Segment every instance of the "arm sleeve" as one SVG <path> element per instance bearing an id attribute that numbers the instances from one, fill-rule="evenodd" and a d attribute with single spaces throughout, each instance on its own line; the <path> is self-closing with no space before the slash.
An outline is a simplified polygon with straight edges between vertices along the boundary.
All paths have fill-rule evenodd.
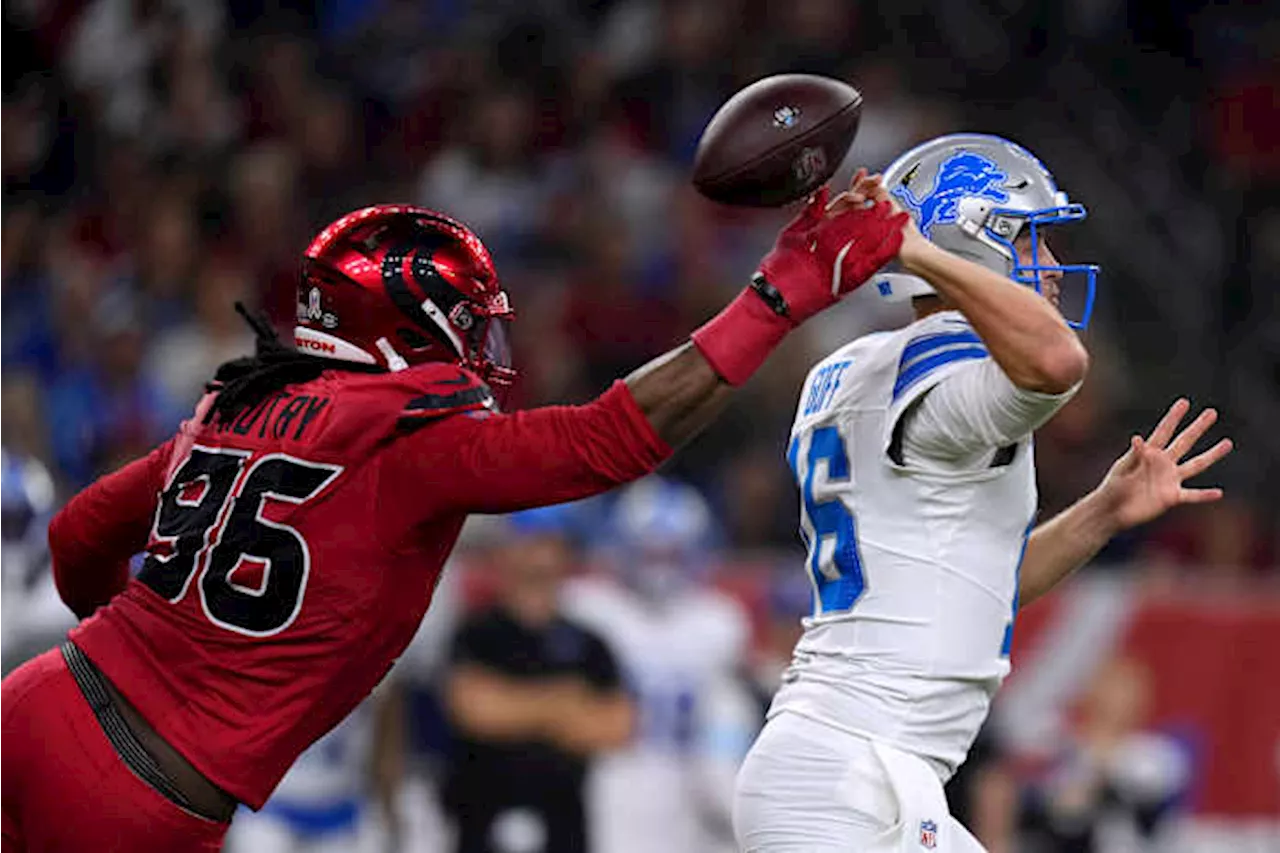
<path id="1" fill-rule="evenodd" d="M 128 581 L 130 558 L 144 549 L 148 541 L 158 496 L 163 487 L 172 447 L 172 439 L 148 455 L 97 481 L 74 497 L 53 519 L 49 528 L 49 544 L 55 582 L 61 598 L 78 617 L 85 618 L 124 589 Z"/>
<path id="2" fill-rule="evenodd" d="M 597 399 L 583 406 L 554 406 L 507 414 L 478 411 L 451 416 L 396 443 L 384 471 L 410 493 L 423 496 L 421 508 L 424 512 L 448 511 L 502 513 L 589 497 L 650 473 L 672 453 L 647 421 L 624 382 L 620 381 Z"/>
<path id="3" fill-rule="evenodd" d="M 983 359 L 964 364 L 945 376 L 902 415 L 903 445 L 906 457 L 953 461 L 1019 442 L 1050 418 L 1073 397 L 1079 385 L 1061 394 L 1050 394 L 1023 389 L 1013 384 L 993 360 Z"/>

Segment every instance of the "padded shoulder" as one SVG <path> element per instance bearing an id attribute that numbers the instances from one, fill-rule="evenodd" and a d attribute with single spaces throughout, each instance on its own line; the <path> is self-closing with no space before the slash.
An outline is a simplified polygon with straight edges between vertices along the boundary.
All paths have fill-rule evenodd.
<path id="1" fill-rule="evenodd" d="M 489 387 L 473 373 L 455 365 L 440 363 L 428 363 L 397 372 L 380 374 L 346 374 L 338 381 L 342 427 L 335 424 L 338 433 L 347 433 L 347 439 L 357 444 L 371 440 L 378 443 L 412 432 L 447 416 L 469 411 L 496 410 L 496 403 Z"/>
<path id="2" fill-rule="evenodd" d="M 441 364 L 429 364 L 405 373 L 411 372 L 419 375 L 413 376 L 412 390 L 399 413 L 397 424 L 400 428 L 414 429 L 418 426 L 448 415 L 481 409 L 496 410 L 496 403 L 490 388 L 473 373 L 457 366 Z"/>

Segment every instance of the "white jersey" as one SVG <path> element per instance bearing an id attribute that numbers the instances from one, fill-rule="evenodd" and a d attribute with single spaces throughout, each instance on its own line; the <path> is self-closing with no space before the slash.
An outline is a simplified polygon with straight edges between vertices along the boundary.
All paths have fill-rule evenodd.
<path id="1" fill-rule="evenodd" d="M 802 533 L 809 549 L 805 567 L 813 582 L 815 606 L 769 714 L 796 713 L 926 758 L 944 780 L 959 766 L 986 715 L 992 696 L 1007 673 L 1020 560 L 1037 504 L 1031 432 L 1071 397 L 1018 390 L 991 360 L 980 338 L 957 311 L 935 313 L 898 331 L 868 335 L 836 351 L 813 369 L 804 384 L 787 454 L 801 492 Z"/>
<path id="2" fill-rule="evenodd" d="M 748 696 L 735 676 L 744 659 L 749 633 L 747 618 L 735 601 L 714 591 L 695 587 L 656 604 L 619 585 L 596 579 L 586 579 L 570 584 L 565 595 L 566 614 L 598 633 L 614 652 L 638 707 L 636 731 L 632 744 L 596 762 L 591 786 L 593 822 L 593 848 L 608 853 L 657 850 L 685 853 L 716 850 L 718 844 L 731 849 L 730 816 L 734 776 L 762 721 L 759 707 Z"/>

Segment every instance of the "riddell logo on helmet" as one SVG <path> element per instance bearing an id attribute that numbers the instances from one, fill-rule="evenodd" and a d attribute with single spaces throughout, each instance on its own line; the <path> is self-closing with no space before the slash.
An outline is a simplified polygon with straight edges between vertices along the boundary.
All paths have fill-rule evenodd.
<path id="1" fill-rule="evenodd" d="M 332 343 L 306 338 L 298 337 L 295 342 L 297 346 L 302 349 L 316 351 L 331 355 L 336 354 L 337 350 L 336 346 Z"/>

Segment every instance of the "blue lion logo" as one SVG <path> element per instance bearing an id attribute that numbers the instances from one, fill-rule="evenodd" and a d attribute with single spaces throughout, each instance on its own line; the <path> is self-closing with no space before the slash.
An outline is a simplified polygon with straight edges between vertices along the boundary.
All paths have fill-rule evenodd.
<path id="1" fill-rule="evenodd" d="M 954 223 L 957 218 L 957 206 L 960 199 L 975 196 L 998 202 L 1008 201 L 1010 195 L 999 187 L 1009 177 L 992 160 L 972 152 L 960 151 L 942 163 L 928 192 L 920 200 L 903 184 L 893 188 L 890 192 L 907 207 L 917 220 L 920 231 L 926 237 L 930 237 L 933 226 L 940 223 Z"/>

